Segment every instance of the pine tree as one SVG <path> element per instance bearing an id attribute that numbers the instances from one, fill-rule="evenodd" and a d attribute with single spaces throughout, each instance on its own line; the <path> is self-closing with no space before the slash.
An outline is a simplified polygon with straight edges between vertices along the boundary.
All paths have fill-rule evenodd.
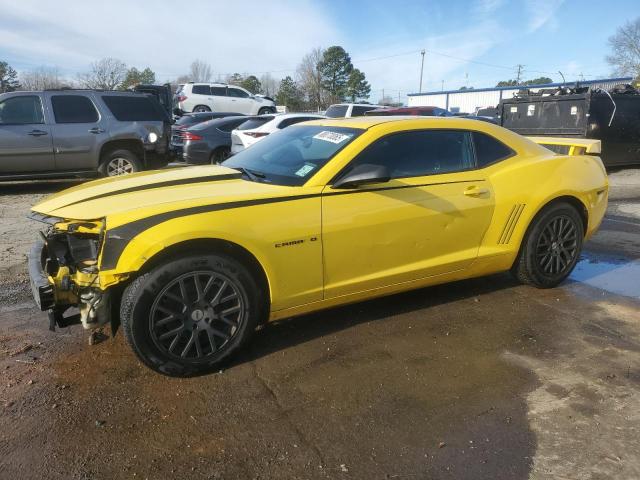
<path id="1" fill-rule="evenodd" d="M 371 89 L 370 84 L 366 80 L 365 74 L 358 69 L 353 69 L 350 74 L 346 88 L 347 97 L 354 103 L 357 99 L 368 99 L 370 95 Z"/>
<path id="2" fill-rule="evenodd" d="M 18 75 L 16 71 L 6 62 L 0 60 L 0 93 L 10 92 L 17 90 L 21 88 L 20 84 L 18 80 Z"/>

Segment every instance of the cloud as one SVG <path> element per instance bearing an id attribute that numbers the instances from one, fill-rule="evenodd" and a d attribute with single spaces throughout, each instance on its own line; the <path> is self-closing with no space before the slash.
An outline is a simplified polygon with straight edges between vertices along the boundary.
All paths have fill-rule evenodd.
<path id="1" fill-rule="evenodd" d="M 506 0 L 478 0 L 474 5 L 473 9 L 477 14 L 482 15 L 489 15 L 495 12 L 505 5 Z"/>
<path id="2" fill-rule="evenodd" d="M 109 56 L 119 58 L 130 66 L 149 67 L 156 71 L 159 81 L 174 77 L 187 72 L 192 60 L 199 58 L 212 64 L 214 75 L 231 72 L 251 73 L 295 68 L 302 56 L 315 46 L 340 43 L 341 37 L 328 16 L 309 0 L 290 2 L 273 0 L 267 3 L 257 0 L 246 0 L 242 3 L 195 0 L 186 3 L 164 2 L 132 2 L 124 0 L 112 0 L 108 2 L 90 2 L 78 0 L 55 2 L 0 0 L 0 43 L 3 56 L 12 58 L 19 68 L 25 69 L 43 65 L 58 65 L 63 73 L 73 75 L 88 70 L 90 62 Z"/>
<path id="3" fill-rule="evenodd" d="M 550 25 L 552 27 L 558 27 L 556 16 L 557 11 L 565 1 L 563 0 L 525 0 L 525 10 L 528 21 L 527 29 L 529 33 L 533 33 L 546 25 Z"/>

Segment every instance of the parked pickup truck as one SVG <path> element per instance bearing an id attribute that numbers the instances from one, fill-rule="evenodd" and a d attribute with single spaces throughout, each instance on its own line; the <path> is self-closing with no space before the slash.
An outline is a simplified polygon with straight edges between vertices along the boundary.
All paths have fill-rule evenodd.
<path id="1" fill-rule="evenodd" d="M 155 97 L 142 93 L 89 90 L 64 90 L 0 93 L 0 179 L 44 178 L 78 176 L 115 176 L 163 166 L 167 163 L 171 121 Z"/>

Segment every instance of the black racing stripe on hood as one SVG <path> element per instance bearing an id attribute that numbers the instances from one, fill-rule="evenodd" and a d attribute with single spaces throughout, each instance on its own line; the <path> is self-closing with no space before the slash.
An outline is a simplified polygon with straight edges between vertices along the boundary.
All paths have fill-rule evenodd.
<path id="1" fill-rule="evenodd" d="M 220 174 L 198 177 L 165 181 L 146 185 L 142 185 L 105 193 L 86 198 L 58 207 L 58 209 L 63 208 L 80 203 L 122 194 L 150 190 L 160 188 L 198 183 L 203 183 L 216 181 L 238 179 L 242 177 L 242 173 L 239 172 Z"/>
<path id="2" fill-rule="evenodd" d="M 172 219 L 186 216 L 251 206 L 292 201 L 309 198 L 320 197 L 321 193 L 316 194 L 302 195 L 246 200 L 218 204 L 197 206 L 158 214 L 122 225 L 107 232 L 102 253 L 101 270 L 107 270 L 114 269 L 122 253 L 131 240 L 144 231 L 154 226 Z"/>

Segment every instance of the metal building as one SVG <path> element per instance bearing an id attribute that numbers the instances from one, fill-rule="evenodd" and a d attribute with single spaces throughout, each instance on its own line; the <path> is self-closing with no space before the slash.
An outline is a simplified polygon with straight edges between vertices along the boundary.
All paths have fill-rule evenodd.
<path id="1" fill-rule="evenodd" d="M 408 94 L 408 106 L 434 106 L 446 109 L 454 113 L 475 113 L 479 108 L 496 107 L 502 98 L 512 98 L 516 92 L 524 88 L 534 91 L 544 88 L 550 88 L 564 86 L 572 86 L 576 83 L 556 83 L 511 87 L 499 87 L 462 90 L 453 90 L 434 92 L 412 93 Z M 625 83 L 631 83 L 633 79 L 629 77 L 603 79 L 583 81 L 579 82 L 580 86 L 588 86 L 594 88 L 601 88 L 607 90 L 618 84 Z"/>

